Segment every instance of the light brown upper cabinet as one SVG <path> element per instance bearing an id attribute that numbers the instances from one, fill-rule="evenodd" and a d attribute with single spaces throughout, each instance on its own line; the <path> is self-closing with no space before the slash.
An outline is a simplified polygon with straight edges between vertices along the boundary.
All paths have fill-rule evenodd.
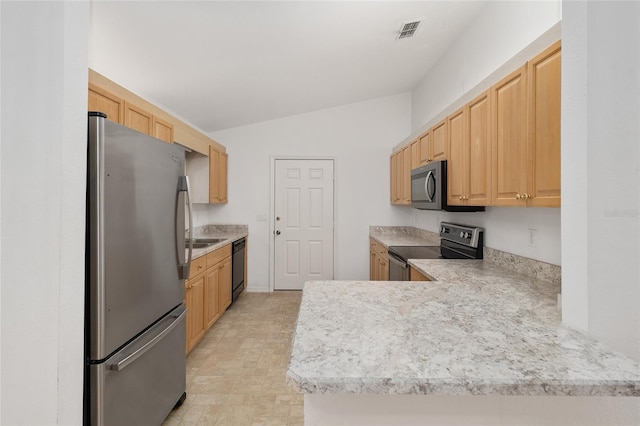
<path id="1" fill-rule="evenodd" d="M 445 119 L 431 128 L 430 132 L 431 134 L 431 142 L 430 161 L 446 160 L 448 153 L 448 130 L 447 125 L 448 121 Z"/>
<path id="2" fill-rule="evenodd" d="M 491 201 L 491 183 L 492 173 L 491 150 L 491 107 L 490 96 L 491 92 L 487 91 L 470 102 L 467 107 L 468 113 L 467 132 L 469 163 L 467 181 L 466 200 L 466 204 L 480 206 L 485 205 L 489 205 Z"/>
<path id="3" fill-rule="evenodd" d="M 559 207 L 561 203 L 561 141 L 561 44 L 559 40 L 487 90 L 466 104 L 392 155 L 391 164 L 391 196 L 393 204 L 410 204 L 410 170 L 433 161 L 448 160 L 448 189 L 447 200 L 449 205 Z"/>
<path id="4" fill-rule="evenodd" d="M 170 122 L 160 119 L 159 117 L 153 116 L 152 126 L 153 130 L 152 135 L 157 138 L 168 143 L 174 143 L 174 138 L 173 126 Z"/>
<path id="5" fill-rule="evenodd" d="M 412 156 L 412 152 L 411 147 L 412 146 L 408 145 L 403 148 L 403 152 L 402 189 L 402 204 L 411 204 L 411 178 Z"/>
<path id="6" fill-rule="evenodd" d="M 403 193 L 404 183 L 403 179 L 404 163 L 404 151 L 400 150 L 396 155 L 396 166 L 395 171 L 396 173 L 395 178 L 396 184 L 397 204 L 403 204 Z"/>
<path id="7" fill-rule="evenodd" d="M 405 149 L 400 149 L 400 150 L 391 155 L 390 174 L 390 179 L 391 183 L 390 187 L 391 195 L 391 204 L 405 204 L 404 198 L 405 186 L 404 178 L 405 164 L 404 157 Z"/>
<path id="8" fill-rule="evenodd" d="M 124 123 L 124 100 L 121 98 L 105 90 L 94 84 L 89 83 L 88 88 L 88 111 L 97 111 L 105 113 L 108 119 L 117 123 L 122 124 Z"/>
<path id="9" fill-rule="evenodd" d="M 125 100 L 125 106 L 124 125 L 147 135 L 152 135 L 153 129 L 153 114 Z"/>
<path id="10" fill-rule="evenodd" d="M 420 165 L 425 165 L 432 160 L 430 159 L 432 149 L 431 145 L 431 133 L 428 131 L 424 133 L 419 137 L 419 144 L 420 150 L 419 148 L 420 153 L 419 162 Z"/>
<path id="11" fill-rule="evenodd" d="M 227 203 L 227 168 L 228 156 L 225 152 L 217 151 L 214 147 L 210 147 L 209 160 L 209 203 Z"/>
<path id="12" fill-rule="evenodd" d="M 543 207 L 559 207 L 561 198 L 560 164 L 561 158 L 560 146 L 561 130 L 561 45 L 558 41 L 528 62 L 529 96 L 529 109 L 530 149 L 531 161 L 529 167 L 528 184 L 528 205 Z"/>
<path id="13" fill-rule="evenodd" d="M 491 88 L 492 105 L 493 163 L 493 199 L 492 204 L 498 206 L 526 206 L 528 164 L 527 147 L 527 69 L 526 65 L 510 74 Z"/>
<path id="14" fill-rule="evenodd" d="M 420 143 L 418 139 L 417 139 L 410 143 L 411 149 L 411 170 L 412 170 L 420 166 Z"/>
<path id="15" fill-rule="evenodd" d="M 487 91 L 473 100 L 448 118 L 449 124 L 448 196 L 448 204 L 453 205 L 471 205 L 482 206 L 489 205 L 491 201 L 491 176 L 490 91 Z"/>
<path id="16" fill-rule="evenodd" d="M 468 141 L 466 132 L 467 124 L 467 109 L 466 106 L 451 114 L 446 120 L 448 124 L 449 149 L 449 157 L 447 167 L 447 179 L 448 189 L 447 194 L 448 198 L 447 203 L 453 205 L 463 205 L 466 201 L 469 159 L 468 150 Z"/>
<path id="17" fill-rule="evenodd" d="M 424 165 L 433 161 L 443 160 L 447 159 L 448 148 L 447 121 L 446 118 L 434 126 L 428 131 L 422 134 L 419 138 L 420 161 L 420 165 Z"/>
<path id="18" fill-rule="evenodd" d="M 390 204 L 397 204 L 397 194 L 396 171 L 396 154 L 392 154 L 390 157 Z"/>
<path id="19" fill-rule="evenodd" d="M 493 104 L 492 112 L 493 147 L 493 205 L 559 207 L 561 198 L 560 177 L 561 61 L 561 45 L 558 41 L 532 59 L 524 66 L 504 79 L 492 88 Z"/>

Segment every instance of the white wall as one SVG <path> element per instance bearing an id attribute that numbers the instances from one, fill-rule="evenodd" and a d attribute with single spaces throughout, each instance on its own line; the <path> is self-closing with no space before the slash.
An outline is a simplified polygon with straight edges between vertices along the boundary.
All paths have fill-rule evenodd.
<path id="1" fill-rule="evenodd" d="M 4 2 L 0 4 L 1 70 L 0 99 L 2 152 L 1 165 L 1 327 L 1 424 L 20 425 L 82 424 L 83 313 L 84 295 L 84 225 L 88 41 L 89 2 Z"/>
<path id="2" fill-rule="evenodd" d="M 640 92 L 640 2 L 602 2 L 563 2 L 563 48 L 562 115 L 563 245 L 563 320 L 610 344 L 617 349 L 640 360 Z"/>
<path id="3" fill-rule="evenodd" d="M 561 1 L 489 1 L 479 14 L 468 26 L 456 41 L 429 71 L 423 80 L 412 92 L 412 130 L 416 130 L 478 84 L 555 24 L 561 19 Z"/>
<path id="4" fill-rule="evenodd" d="M 429 72 L 412 93 L 412 130 L 414 134 L 442 117 L 495 82 L 539 51 L 559 38 L 561 11 L 560 1 L 508 2 L 493 1 L 488 3 L 447 52 Z M 486 246 L 557 265 L 561 264 L 560 223 L 560 209 L 526 208 L 507 208 L 499 207 L 476 213 L 454 213 L 423 211 L 414 211 L 412 225 L 436 232 L 440 220 L 483 226 L 486 230 Z M 536 229 L 536 241 L 533 247 L 529 246 L 529 229 Z"/>
<path id="5" fill-rule="evenodd" d="M 269 257 L 269 221 L 259 221 L 258 216 L 270 217 L 270 156 L 317 156 L 336 157 L 335 217 L 337 261 L 335 267 L 335 279 L 368 279 L 368 239 L 369 225 L 393 225 L 408 221 L 409 212 L 393 209 L 389 202 L 389 162 L 390 148 L 394 142 L 406 136 L 410 130 L 410 94 L 396 95 L 213 133 L 212 137 L 225 145 L 229 154 L 229 205 L 209 207 L 209 223 L 237 223 L 249 225 L 248 287 L 252 290 L 268 291 Z"/>
<path id="6" fill-rule="evenodd" d="M 640 424 L 640 398 L 634 397 L 526 396 L 485 395 L 461 396 L 433 395 L 318 394 L 304 394 L 304 425 L 321 426 L 410 426 L 414 425 L 429 426 L 629 426 Z"/>

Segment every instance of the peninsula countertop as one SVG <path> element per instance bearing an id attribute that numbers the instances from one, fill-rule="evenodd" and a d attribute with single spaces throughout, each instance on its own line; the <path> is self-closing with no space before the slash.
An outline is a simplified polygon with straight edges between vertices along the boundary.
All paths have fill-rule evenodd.
<path id="1" fill-rule="evenodd" d="M 562 325 L 556 306 L 556 290 L 549 283 L 518 274 L 481 260 L 414 260 L 410 264 L 438 281 L 421 282 L 322 281 L 308 282 L 305 286 L 287 376 L 289 384 L 306 393 L 419 394 L 462 395 L 568 395 L 591 396 L 640 396 L 640 367 L 637 362 L 574 330 Z"/>

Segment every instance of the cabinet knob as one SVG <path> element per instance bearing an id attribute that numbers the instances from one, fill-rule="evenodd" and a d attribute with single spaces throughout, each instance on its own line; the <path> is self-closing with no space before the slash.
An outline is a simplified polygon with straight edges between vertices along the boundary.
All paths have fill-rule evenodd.
<path id="1" fill-rule="evenodd" d="M 464 198 L 463 196 L 459 196 L 459 200 L 461 201 L 465 199 Z"/>
<path id="2" fill-rule="evenodd" d="M 515 197 L 516 200 L 520 200 L 522 197 L 518 192 Z"/>

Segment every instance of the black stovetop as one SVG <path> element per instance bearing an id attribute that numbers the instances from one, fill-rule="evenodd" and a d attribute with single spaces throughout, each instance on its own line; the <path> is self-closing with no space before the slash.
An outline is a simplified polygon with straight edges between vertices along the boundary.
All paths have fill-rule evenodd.
<path id="1" fill-rule="evenodd" d="M 441 254 L 440 246 L 390 246 L 389 249 L 389 254 L 393 253 L 400 257 L 405 262 L 409 259 L 440 259 L 444 257 Z"/>

